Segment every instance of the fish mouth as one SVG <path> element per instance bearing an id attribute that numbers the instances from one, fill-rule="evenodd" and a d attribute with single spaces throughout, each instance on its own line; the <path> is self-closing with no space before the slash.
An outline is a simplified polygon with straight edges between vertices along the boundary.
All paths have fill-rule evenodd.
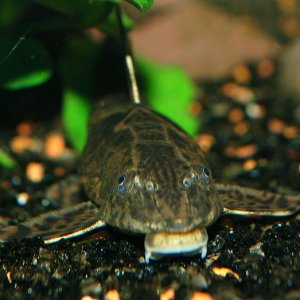
<path id="1" fill-rule="evenodd" d="M 189 256 L 199 254 L 201 254 L 202 259 L 206 257 L 207 251 L 207 247 L 208 237 L 207 233 L 206 228 L 197 228 L 190 231 L 184 232 L 161 232 L 147 233 L 145 239 L 144 246 L 145 244 L 145 260 L 148 264 L 150 259 L 159 259 L 165 256 L 174 255 L 182 255 Z"/>

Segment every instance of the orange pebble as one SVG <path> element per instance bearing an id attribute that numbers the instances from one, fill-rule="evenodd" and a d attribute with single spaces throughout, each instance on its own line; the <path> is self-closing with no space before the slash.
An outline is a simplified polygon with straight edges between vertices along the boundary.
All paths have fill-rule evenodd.
<path id="1" fill-rule="evenodd" d="M 253 144 L 250 144 L 248 145 L 237 147 L 230 146 L 225 148 L 225 154 L 230 157 L 236 157 L 242 159 L 249 157 L 250 157 L 255 154 L 257 150 L 257 146 Z"/>
<path id="2" fill-rule="evenodd" d="M 121 299 L 118 290 L 110 290 L 105 294 L 104 299 L 105 300 L 119 300 Z"/>
<path id="3" fill-rule="evenodd" d="M 240 121 L 244 118 L 244 113 L 242 109 L 238 108 L 234 108 L 229 112 L 228 117 L 229 121 L 232 123 L 236 123 Z"/>
<path id="4" fill-rule="evenodd" d="M 55 176 L 60 177 L 65 175 L 66 173 L 66 169 L 62 167 L 56 167 L 54 170 L 54 172 Z"/>
<path id="5" fill-rule="evenodd" d="M 283 12 L 287 13 L 291 13 L 295 11 L 296 8 L 297 10 L 297 0 L 277 0 L 277 5 L 279 9 Z"/>
<path id="6" fill-rule="evenodd" d="M 248 171 L 252 170 L 257 166 L 257 162 L 255 160 L 251 159 L 250 159 L 246 161 L 245 161 L 243 165 L 244 170 Z"/>
<path id="7" fill-rule="evenodd" d="M 231 83 L 225 83 L 227 84 L 223 85 L 222 90 L 223 94 L 231 98 L 240 103 L 247 103 L 254 100 L 255 98 L 253 91 L 247 87 L 241 86 L 237 85 L 239 84 Z"/>
<path id="8" fill-rule="evenodd" d="M 239 122 L 239 123 L 235 125 L 233 129 L 235 134 L 239 135 L 240 136 L 241 136 L 245 134 L 249 131 L 249 126 L 247 122 Z"/>
<path id="9" fill-rule="evenodd" d="M 11 285 L 12 281 L 12 276 L 10 270 L 9 273 L 8 271 L 6 275 L 8 280 Z"/>
<path id="10" fill-rule="evenodd" d="M 43 164 L 35 162 L 32 162 L 28 164 L 26 168 L 26 175 L 27 179 L 31 181 L 36 183 L 41 181 L 42 180 L 43 180 L 45 174 L 45 170 Z"/>
<path id="11" fill-rule="evenodd" d="M 24 136 L 16 136 L 11 140 L 10 145 L 10 147 L 13 152 L 17 153 L 21 153 L 32 148 L 33 141 L 32 138 Z"/>
<path id="12" fill-rule="evenodd" d="M 279 134 L 282 133 L 286 126 L 285 122 L 281 120 L 276 118 L 273 118 L 269 120 L 267 126 L 269 131 L 273 133 Z"/>
<path id="13" fill-rule="evenodd" d="M 190 300 L 213 300 L 213 297 L 209 294 L 205 292 L 201 292 L 197 291 L 199 292 L 194 292 L 191 297 Z"/>
<path id="14" fill-rule="evenodd" d="M 170 288 L 169 288 L 160 295 L 160 300 L 171 300 L 175 299 L 175 293 L 174 289 Z"/>
<path id="15" fill-rule="evenodd" d="M 204 134 L 199 134 L 196 138 L 196 142 L 200 147 L 202 150 L 206 152 L 211 149 L 211 148 L 214 144 L 215 143 L 215 139 L 213 135 L 202 133 Z"/>
<path id="16" fill-rule="evenodd" d="M 222 93 L 227 96 L 230 96 L 233 92 L 238 86 L 237 84 L 232 82 L 227 82 L 229 83 L 225 83 L 221 88 Z"/>
<path id="17" fill-rule="evenodd" d="M 20 123 L 17 127 L 17 133 L 20 135 L 24 136 L 28 136 L 30 135 L 32 131 L 32 127 L 33 127 L 31 123 L 27 122 L 24 122 Z"/>
<path id="18" fill-rule="evenodd" d="M 291 139 L 296 138 L 298 135 L 298 128 L 293 126 L 289 126 L 285 128 L 283 132 L 283 134 L 286 138 Z"/>
<path id="19" fill-rule="evenodd" d="M 300 32 L 300 26 L 299 21 L 296 16 L 290 16 L 286 18 L 282 18 L 280 21 L 281 28 L 284 34 L 291 38 L 295 38 L 295 37 L 299 36 Z"/>
<path id="20" fill-rule="evenodd" d="M 61 156 L 65 148 L 65 142 L 63 136 L 57 133 L 52 133 L 47 136 L 44 147 L 45 154 L 50 157 L 55 159 Z"/>
<path id="21" fill-rule="evenodd" d="M 224 267 L 213 267 L 212 270 L 217 276 L 225 277 L 229 274 L 233 275 L 236 279 L 240 281 L 241 279 L 239 275 L 240 274 L 238 274 L 232 270 L 228 268 Z"/>
<path id="22" fill-rule="evenodd" d="M 240 65 L 235 66 L 232 73 L 233 78 L 239 83 L 246 83 L 250 81 L 251 79 L 251 73 L 247 65 L 243 64 L 238 64 Z"/>
<path id="23" fill-rule="evenodd" d="M 263 59 L 265 60 L 261 60 L 257 65 L 257 69 L 258 75 L 262 78 L 267 78 L 271 77 L 274 73 L 275 69 L 275 66 L 273 62 L 269 59 Z"/>

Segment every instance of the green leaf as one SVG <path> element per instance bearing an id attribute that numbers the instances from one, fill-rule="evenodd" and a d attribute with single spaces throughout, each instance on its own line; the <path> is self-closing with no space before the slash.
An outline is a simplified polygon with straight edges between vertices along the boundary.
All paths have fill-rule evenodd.
<path id="1" fill-rule="evenodd" d="M 85 145 L 88 133 L 87 129 L 91 103 L 86 97 L 82 96 L 75 91 L 67 89 L 65 89 L 63 93 L 63 104 L 62 115 L 64 127 L 71 142 L 75 149 L 80 153 L 83 149 Z"/>
<path id="2" fill-rule="evenodd" d="M 9 38 L 0 38 L 0 85 L 5 88 L 15 90 L 36 86 L 42 84 L 48 80 L 52 74 L 52 70 L 49 56 L 42 44 L 37 41 L 31 39 Z"/>
<path id="3" fill-rule="evenodd" d="M 144 59 L 137 59 L 138 69 L 140 71 L 144 85 L 144 93 L 150 105 L 158 112 L 166 116 L 172 120 L 186 131 L 192 136 L 198 133 L 200 124 L 198 119 L 190 115 L 189 109 L 195 98 L 196 89 L 194 84 L 183 70 L 177 67 L 170 67 L 162 66 Z"/>
<path id="4" fill-rule="evenodd" d="M 91 104 L 91 99 L 93 99 L 93 83 L 95 62 L 98 51 L 98 47 L 85 37 L 81 36 L 68 39 L 61 58 L 61 70 L 64 89 L 63 96 L 63 108 L 62 115 L 64 126 L 70 140 L 75 148 L 78 152 L 82 151 L 86 141 L 87 135 L 88 118 Z"/>
<path id="5" fill-rule="evenodd" d="M 144 12 L 150 9 L 153 3 L 153 0 L 125 0 L 128 2 L 133 5 L 141 11 Z"/>
<path id="6" fill-rule="evenodd" d="M 4 167 L 5 168 L 9 169 L 14 168 L 17 164 L 15 160 L 4 151 L 5 150 L 0 149 L 0 165 Z"/>

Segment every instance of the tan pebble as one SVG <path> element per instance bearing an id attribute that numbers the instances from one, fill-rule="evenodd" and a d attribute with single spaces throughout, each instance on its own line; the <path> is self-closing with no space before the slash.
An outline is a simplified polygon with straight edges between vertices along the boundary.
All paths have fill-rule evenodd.
<path id="1" fill-rule="evenodd" d="M 272 76 L 274 74 L 275 70 L 275 65 L 273 61 L 269 59 L 263 59 L 265 60 L 261 60 L 257 65 L 257 71 L 258 75 L 262 78 L 268 78 Z"/>
<path id="2" fill-rule="evenodd" d="M 239 275 L 239 274 L 228 268 L 224 267 L 213 267 L 212 270 L 217 276 L 225 277 L 229 274 L 230 274 L 235 277 L 239 282 L 241 279 Z"/>
<path id="3" fill-rule="evenodd" d="M 161 292 L 160 299 L 161 300 L 171 300 L 175 299 L 175 292 L 173 288 L 170 288 L 168 289 L 162 293 Z"/>
<path id="4" fill-rule="evenodd" d="M 264 106 L 263 105 L 259 105 L 255 103 L 248 103 L 246 107 L 246 113 L 250 118 L 255 119 L 263 118 L 265 116 L 266 112 L 266 110 Z"/>
<path id="5" fill-rule="evenodd" d="M 298 135 L 298 128 L 293 126 L 289 126 L 285 128 L 284 127 L 283 135 L 288 139 L 292 139 L 297 137 Z"/>
<path id="6" fill-rule="evenodd" d="M 229 111 L 228 118 L 231 123 L 236 123 L 240 121 L 244 118 L 244 111 L 242 109 L 238 108 L 233 108 L 230 112 Z"/>
<path id="7" fill-rule="evenodd" d="M 249 131 L 249 126 L 247 122 L 242 121 L 242 122 L 237 123 L 234 127 L 233 130 L 236 135 L 241 136 L 245 134 Z"/>
<path id="8" fill-rule="evenodd" d="M 32 129 L 33 127 L 31 123 L 27 122 L 24 122 L 20 123 L 17 127 L 17 133 L 20 135 L 24 136 L 28 136 L 32 133 Z"/>
<path id="9" fill-rule="evenodd" d="M 36 183 L 41 181 L 42 180 L 43 180 L 45 173 L 44 165 L 40 163 L 34 162 L 32 162 L 28 164 L 26 168 L 26 175 L 27 179 L 31 181 Z"/>
<path id="10" fill-rule="evenodd" d="M 286 126 L 285 122 L 277 118 L 272 118 L 268 121 L 267 126 L 269 131 L 273 133 L 279 134 L 283 132 Z"/>
<path id="11" fill-rule="evenodd" d="M 257 242 L 257 243 L 249 248 L 249 252 L 252 254 L 255 254 L 260 255 L 264 257 L 265 255 L 261 248 L 262 248 L 263 243 L 259 242 Z"/>
<path id="12" fill-rule="evenodd" d="M 241 83 L 246 83 L 250 81 L 251 79 L 251 73 L 248 66 L 244 64 L 240 64 L 236 66 L 235 66 L 232 72 L 232 75 L 236 82 Z"/>
<path id="13" fill-rule="evenodd" d="M 197 291 L 199 292 L 194 292 L 190 298 L 190 300 L 213 300 L 213 297 L 209 294 L 205 292 L 201 292 Z"/>
<path id="14" fill-rule="evenodd" d="M 244 170 L 249 171 L 254 169 L 257 165 L 257 161 L 253 160 L 254 159 L 250 159 L 246 161 L 245 161 L 243 165 Z"/>
<path id="15" fill-rule="evenodd" d="M 85 295 L 80 299 L 83 300 L 99 300 L 99 298 L 96 298 L 89 295 Z"/>
<path id="16" fill-rule="evenodd" d="M 22 193 L 17 194 L 16 199 L 17 199 L 17 203 L 22 206 L 27 204 L 27 203 L 29 199 L 30 198 L 28 193 L 24 192 Z"/>
<path id="17" fill-rule="evenodd" d="M 215 137 L 213 135 L 202 133 L 204 134 L 199 134 L 196 138 L 196 142 L 200 147 L 202 150 L 206 152 L 209 151 L 214 144 L 215 142 Z"/>
<path id="18" fill-rule="evenodd" d="M 255 98 L 253 91 L 251 90 L 247 87 L 239 87 L 239 89 L 237 89 L 235 94 L 233 94 L 233 98 L 238 102 L 243 103 L 247 103 L 254 100 Z"/>
<path id="19" fill-rule="evenodd" d="M 44 151 L 47 156 L 54 159 L 60 157 L 62 154 L 65 148 L 65 141 L 62 135 L 57 133 L 52 133 L 47 136 L 44 147 Z"/>
<path id="20" fill-rule="evenodd" d="M 121 299 L 118 290 L 110 290 L 105 294 L 104 299 L 105 300 L 119 300 Z"/>
<path id="21" fill-rule="evenodd" d="M 257 146 L 253 144 L 251 144 L 247 145 L 238 147 L 229 146 L 225 148 L 225 155 L 229 157 L 236 157 L 241 159 L 253 156 L 256 152 L 257 150 Z"/>

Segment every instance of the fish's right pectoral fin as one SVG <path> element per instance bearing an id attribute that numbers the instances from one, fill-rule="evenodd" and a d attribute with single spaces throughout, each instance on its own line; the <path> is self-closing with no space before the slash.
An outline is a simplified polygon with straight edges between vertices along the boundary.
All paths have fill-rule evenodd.
<path id="1" fill-rule="evenodd" d="M 8 241 L 14 239 L 20 239 L 28 237 L 41 237 L 47 245 L 49 244 L 57 242 L 63 239 L 68 239 L 82 235 L 92 231 L 93 230 L 104 227 L 106 225 L 103 221 L 99 220 L 98 208 L 92 202 L 84 202 L 75 206 L 52 211 L 33 218 L 23 223 L 2 228 L 0 231 L 0 241 Z"/>
<path id="2" fill-rule="evenodd" d="M 300 211 L 300 194 L 286 195 L 275 193 L 267 191 L 233 185 L 216 184 L 216 189 L 224 205 L 224 214 L 232 215 L 257 216 L 283 217 L 292 215 Z"/>

